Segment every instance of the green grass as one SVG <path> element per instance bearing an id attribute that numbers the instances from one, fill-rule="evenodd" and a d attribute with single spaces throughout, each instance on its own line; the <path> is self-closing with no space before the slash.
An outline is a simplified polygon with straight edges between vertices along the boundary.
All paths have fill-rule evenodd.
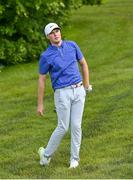
<path id="1" fill-rule="evenodd" d="M 128 179 L 133 178 L 133 117 L 132 109 L 133 105 L 132 101 L 133 95 L 133 72 L 132 68 L 133 62 L 133 10 L 133 4 L 132 0 L 109 0 L 108 3 L 102 6 L 85 6 L 73 13 L 68 27 L 63 30 L 65 38 L 76 41 L 80 46 L 88 62 L 90 70 L 90 79 L 94 89 L 92 93 L 87 96 L 83 120 L 83 137 L 80 156 L 81 160 L 78 168 L 74 170 L 69 170 L 70 133 L 66 135 L 48 167 L 40 167 L 37 151 L 40 146 L 46 145 L 52 132 L 56 126 L 57 120 L 54 111 L 53 92 L 51 88 L 49 76 L 47 80 L 45 99 L 45 117 L 40 117 L 36 116 L 37 100 L 38 63 L 26 64 L 1 69 L 0 76 L 0 178 L 33 178 L 37 179 L 62 178 L 78 178 L 99 179 L 103 178 L 120 179 Z"/>

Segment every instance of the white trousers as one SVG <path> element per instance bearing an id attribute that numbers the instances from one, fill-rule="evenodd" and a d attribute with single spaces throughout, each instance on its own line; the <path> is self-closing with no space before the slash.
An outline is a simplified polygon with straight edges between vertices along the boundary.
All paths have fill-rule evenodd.
<path id="1" fill-rule="evenodd" d="M 68 130 L 70 125 L 71 133 L 71 156 L 70 160 L 73 159 L 79 160 L 79 154 L 81 142 L 82 134 L 81 124 L 82 122 L 82 117 L 84 108 L 85 96 L 86 94 L 83 86 L 78 87 L 74 88 L 70 86 L 68 87 L 60 89 L 57 89 L 54 94 L 55 105 L 58 118 L 58 124 L 56 128 L 52 134 L 49 141 L 47 146 L 45 149 L 44 155 L 48 157 L 53 156 L 51 155 L 55 152 L 59 145 L 63 137 Z"/>

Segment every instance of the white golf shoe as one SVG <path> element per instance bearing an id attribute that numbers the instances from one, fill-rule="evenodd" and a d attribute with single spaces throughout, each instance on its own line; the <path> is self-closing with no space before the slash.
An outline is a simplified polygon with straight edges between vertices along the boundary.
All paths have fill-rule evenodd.
<path id="1" fill-rule="evenodd" d="M 76 168 L 79 164 L 79 162 L 77 160 L 73 159 L 72 159 L 70 163 L 70 168 L 69 166 L 70 170 L 72 168 Z"/>
<path id="2" fill-rule="evenodd" d="M 45 165 L 49 165 L 51 158 L 49 157 L 45 157 L 44 154 L 45 149 L 42 147 L 40 147 L 38 151 L 38 153 L 40 157 L 40 165 L 43 165 L 41 166 Z"/>

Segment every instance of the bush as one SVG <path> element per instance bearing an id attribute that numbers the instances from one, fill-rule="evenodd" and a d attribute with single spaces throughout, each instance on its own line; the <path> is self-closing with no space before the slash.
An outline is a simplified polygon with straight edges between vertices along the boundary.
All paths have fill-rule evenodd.
<path id="1" fill-rule="evenodd" d="M 16 64 L 22 62 L 27 62 L 32 61 L 38 58 L 40 54 L 40 50 L 41 52 L 46 46 L 46 42 L 44 37 L 43 36 L 43 27 L 46 23 L 51 21 L 55 21 L 61 25 L 62 24 L 66 22 L 68 13 L 63 2 L 55 1 L 51 1 L 47 2 L 46 0 L 32 1 L 18 0 L 14 1 L 12 0 L 8 0 L 6 1 L 2 1 L 0 5 L 0 36 L 1 40 L 0 47 L 0 64 L 8 65 L 11 64 Z"/>
<path id="2" fill-rule="evenodd" d="M 48 0 L 50 1 L 44 0 L 33 1 L 31 0 L 26 1 L 24 0 L 8 0 L 4 1 L 0 0 L 0 37 L 1 41 L 0 46 L 0 64 L 6 65 L 15 64 L 19 63 L 32 61 L 38 59 L 42 50 L 46 47 L 47 43 L 46 39 L 43 36 L 43 27 L 45 23 L 52 22 L 57 22 L 61 26 L 67 22 L 71 9 L 75 9 L 79 8 L 83 4 L 98 4 L 103 2 L 103 0 Z"/>
<path id="3" fill-rule="evenodd" d="M 108 0 L 83 0 L 82 3 L 86 5 L 90 4 L 91 5 L 100 5 L 106 2 Z"/>

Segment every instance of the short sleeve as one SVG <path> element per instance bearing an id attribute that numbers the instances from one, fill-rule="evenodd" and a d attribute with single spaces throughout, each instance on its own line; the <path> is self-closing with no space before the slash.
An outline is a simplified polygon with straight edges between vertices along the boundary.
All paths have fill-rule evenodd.
<path id="1" fill-rule="evenodd" d="M 42 74 L 47 74 L 49 70 L 49 66 L 50 66 L 47 62 L 47 61 L 43 55 L 41 55 L 39 62 L 39 73 Z"/>
<path id="2" fill-rule="evenodd" d="M 77 60 L 81 60 L 83 58 L 83 54 L 80 49 L 78 45 L 75 43 L 76 52 L 76 56 Z"/>

